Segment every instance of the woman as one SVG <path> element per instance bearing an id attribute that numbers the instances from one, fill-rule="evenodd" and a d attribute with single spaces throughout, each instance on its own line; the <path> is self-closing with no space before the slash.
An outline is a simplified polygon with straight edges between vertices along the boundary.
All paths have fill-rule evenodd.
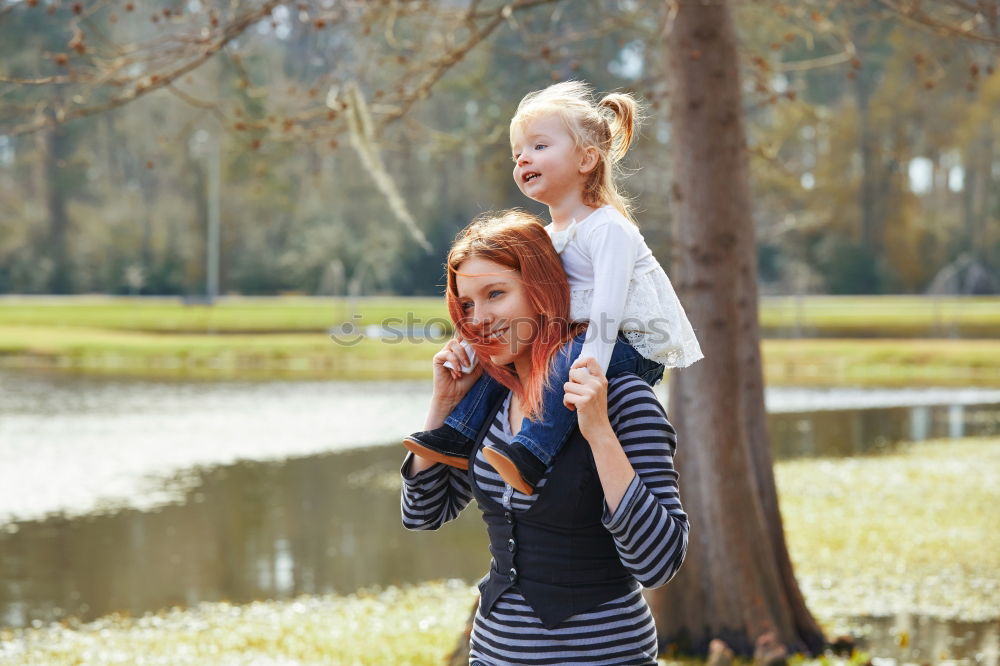
<path id="1" fill-rule="evenodd" d="M 650 386 L 634 375 L 622 375 L 608 382 L 593 358 L 574 362 L 564 399 L 576 409 L 579 424 L 530 496 L 507 485 L 483 457 L 483 446 L 512 439 L 526 416 L 538 416 L 551 360 L 567 340 L 579 333 L 569 322 L 569 288 L 560 260 L 539 220 L 525 213 L 512 211 L 476 220 L 460 234 L 449 254 L 446 300 L 459 333 L 476 351 L 480 364 L 468 375 L 458 370 L 471 359 L 454 339 L 433 357 L 433 395 L 424 430 L 436 429 L 484 371 L 507 388 L 473 446 L 467 471 L 409 453 L 402 467 L 402 523 L 409 529 L 435 529 L 455 517 L 475 496 L 487 527 L 493 564 L 480 584 L 481 598 L 471 637 L 472 664 L 656 664 L 656 627 L 640 589 L 665 584 L 677 571 L 686 553 L 688 525 L 679 497 L 672 460 L 676 436 Z"/>

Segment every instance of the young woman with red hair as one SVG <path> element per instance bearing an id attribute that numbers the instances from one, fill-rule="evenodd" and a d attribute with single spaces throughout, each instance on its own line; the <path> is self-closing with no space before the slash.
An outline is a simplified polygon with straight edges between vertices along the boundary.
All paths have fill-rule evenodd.
<path id="1" fill-rule="evenodd" d="M 485 456 L 486 449 L 507 443 L 518 433 L 526 416 L 540 409 L 553 362 L 579 331 L 569 320 L 570 292 L 560 259 L 537 217 L 515 211 L 478 219 L 460 234 L 448 257 L 447 299 L 449 311 L 463 339 L 470 341 L 481 362 L 469 374 L 454 370 L 469 361 L 457 340 L 451 340 L 433 359 L 433 396 L 424 429 L 436 430 L 484 373 L 503 388 L 478 394 L 490 403 L 476 406 L 489 413 L 468 454 L 466 469 L 411 450 L 403 464 L 402 517 L 407 529 L 433 530 L 457 516 L 474 496 L 486 522 L 492 558 L 490 570 L 480 583 L 481 598 L 471 637 L 471 664 L 487 665 L 537 663 L 656 664 L 656 628 L 640 588 L 664 585 L 679 569 L 687 548 L 688 522 L 680 501 L 672 460 L 677 436 L 650 386 L 635 374 L 623 373 L 609 381 L 592 357 L 574 367 L 562 389 L 577 413 L 577 424 L 530 494 L 509 486 Z"/>

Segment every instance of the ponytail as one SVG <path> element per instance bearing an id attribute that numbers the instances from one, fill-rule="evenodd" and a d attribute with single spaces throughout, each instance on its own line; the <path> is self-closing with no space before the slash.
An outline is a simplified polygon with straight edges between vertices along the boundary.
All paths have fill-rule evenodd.
<path id="1" fill-rule="evenodd" d="M 611 143 L 608 153 L 609 161 L 614 164 L 622 160 L 633 142 L 638 110 L 638 105 L 634 97 L 628 94 L 612 93 L 602 98 L 598 105 L 599 109 L 610 111 L 612 115 L 608 120 Z"/>

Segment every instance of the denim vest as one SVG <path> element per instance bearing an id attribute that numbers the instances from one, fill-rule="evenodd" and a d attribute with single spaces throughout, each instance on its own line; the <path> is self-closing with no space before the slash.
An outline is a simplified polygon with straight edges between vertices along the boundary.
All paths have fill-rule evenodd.
<path id="1" fill-rule="evenodd" d="M 468 473 L 473 493 L 483 514 L 489 536 L 492 559 L 490 571 L 479 583 L 481 614 L 487 616 L 498 598 L 508 589 L 516 586 L 546 628 L 551 629 L 572 616 L 635 590 L 638 584 L 621 562 L 613 538 L 601 522 L 604 506 L 604 494 L 589 445 L 576 427 L 546 473 L 547 479 L 530 508 L 522 512 L 509 511 L 485 494 L 476 483 L 474 460 L 503 402 L 502 396 L 473 445 Z"/>

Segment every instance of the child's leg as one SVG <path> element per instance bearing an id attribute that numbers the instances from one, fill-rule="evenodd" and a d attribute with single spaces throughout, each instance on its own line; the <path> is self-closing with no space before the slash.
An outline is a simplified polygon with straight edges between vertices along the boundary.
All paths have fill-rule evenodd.
<path id="1" fill-rule="evenodd" d="M 581 351 L 585 334 L 581 334 L 569 342 L 556 354 L 550 369 L 551 384 L 543 393 L 543 412 L 540 420 L 525 420 L 520 431 L 508 444 L 500 443 L 484 448 L 484 455 L 506 482 L 525 494 L 532 494 L 552 460 L 564 444 L 577 422 L 577 415 L 562 404 L 565 393 L 563 385 L 568 379 L 570 367 Z M 635 373 L 652 385 L 662 377 L 664 366 L 644 358 L 626 342 L 623 336 L 619 336 L 610 361 L 607 376 L 611 377 L 628 372 Z"/>
<path id="2" fill-rule="evenodd" d="M 631 373 L 637 375 L 652 387 L 661 380 L 665 369 L 664 365 L 648 359 L 644 357 L 629 344 L 624 336 L 620 334 L 614 348 L 606 375 L 609 379 L 625 373 Z"/>
<path id="3" fill-rule="evenodd" d="M 563 386 L 568 380 L 570 367 L 578 355 L 582 346 L 585 334 L 581 333 L 565 344 L 556 354 L 550 366 L 550 385 L 543 391 L 542 402 L 542 414 L 539 420 L 524 420 L 520 431 L 511 441 L 512 445 L 520 445 L 547 467 L 555 455 L 560 449 L 577 423 L 576 413 L 566 408 L 563 403 L 565 392 Z"/>
<path id="4" fill-rule="evenodd" d="M 577 422 L 576 414 L 563 405 L 564 390 L 562 385 L 568 381 L 570 367 L 578 357 L 582 347 L 585 334 L 579 334 L 557 353 L 550 370 L 552 382 L 543 394 L 543 415 L 540 421 L 525 420 L 519 433 L 513 438 L 512 443 L 520 444 L 547 467 L 559 451 Z M 619 335 L 606 374 L 608 378 L 631 372 L 640 376 L 651 385 L 662 378 L 663 366 L 642 356 Z"/>
<path id="5" fill-rule="evenodd" d="M 485 423 L 490 408 L 500 396 L 503 386 L 484 373 L 446 419 L 443 425 L 432 430 L 417 432 L 405 437 L 402 443 L 408 450 L 424 458 L 461 469 L 467 469 L 475 438 Z"/>
<path id="6" fill-rule="evenodd" d="M 481 376 L 460 402 L 445 419 L 445 424 L 453 428 L 470 439 L 476 438 L 483 426 L 488 415 L 489 408 L 499 397 L 505 387 L 484 372 Z"/>

